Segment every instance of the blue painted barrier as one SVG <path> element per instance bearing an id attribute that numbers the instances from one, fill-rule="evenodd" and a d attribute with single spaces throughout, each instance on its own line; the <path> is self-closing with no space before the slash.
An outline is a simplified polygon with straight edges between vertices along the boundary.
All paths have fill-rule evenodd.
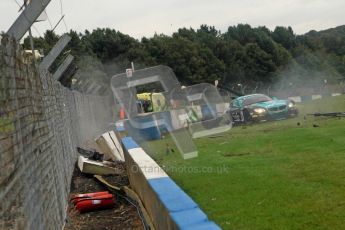
<path id="1" fill-rule="evenodd" d="M 198 206 L 158 165 L 131 137 L 124 137 L 122 141 L 124 148 L 127 167 L 130 181 L 133 188 L 142 200 L 154 224 L 157 229 L 198 229 L 217 230 L 221 228 L 213 222 L 208 220 L 207 216 Z M 146 170 L 154 167 L 157 170 Z M 139 170 L 131 170 L 136 167 Z"/>

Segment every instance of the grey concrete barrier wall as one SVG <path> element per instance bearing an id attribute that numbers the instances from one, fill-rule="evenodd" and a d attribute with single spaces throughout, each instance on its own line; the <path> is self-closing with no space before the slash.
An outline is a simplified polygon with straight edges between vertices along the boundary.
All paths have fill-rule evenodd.
<path id="1" fill-rule="evenodd" d="M 35 65 L 28 63 L 23 58 L 21 47 L 11 38 L 5 36 L 1 39 L 0 52 L 0 229 L 28 229 L 32 230 L 61 229 L 65 221 L 67 201 L 74 164 L 77 159 L 76 146 L 93 137 L 105 130 L 112 116 L 109 104 L 109 98 L 105 98 L 83 95 L 77 92 L 73 92 L 63 87 L 59 82 L 55 81 L 49 73 L 39 73 Z"/>

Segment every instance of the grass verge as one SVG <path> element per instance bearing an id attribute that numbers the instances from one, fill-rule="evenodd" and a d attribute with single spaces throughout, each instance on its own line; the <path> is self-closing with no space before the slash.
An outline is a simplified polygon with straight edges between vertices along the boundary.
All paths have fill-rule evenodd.
<path id="1" fill-rule="evenodd" d="M 275 122 L 264 123 L 245 127 L 235 127 L 228 132 L 209 137 L 194 139 L 199 152 L 199 157 L 184 161 L 174 147 L 175 152 L 167 154 L 166 145 L 175 146 L 169 136 L 162 140 L 142 143 L 143 147 L 200 206 L 208 215 L 213 220 L 224 229 L 344 229 L 345 223 L 345 118 L 315 118 L 306 114 L 316 112 L 330 112 L 345 111 L 345 96 L 338 96 L 313 101 L 298 105 L 301 113 L 297 118 Z"/>

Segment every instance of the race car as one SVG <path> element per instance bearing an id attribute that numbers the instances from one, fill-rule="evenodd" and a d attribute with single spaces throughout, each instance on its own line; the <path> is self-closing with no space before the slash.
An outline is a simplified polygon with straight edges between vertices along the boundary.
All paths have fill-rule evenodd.
<path id="1" fill-rule="evenodd" d="M 280 100 L 275 98 L 272 98 L 266 95 L 262 94 L 252 94 L 250 95 L 242 96 L 235 99 L 230 103 L 230 107 L 228 111 L 232 119 L 233 123 L 244 123 L 259 122 L 271 120 L 279 120 L 297 116 L 298 114 L 298 109 L 297 109 L 294 101 L 288 99 L 284 100 Z"/>

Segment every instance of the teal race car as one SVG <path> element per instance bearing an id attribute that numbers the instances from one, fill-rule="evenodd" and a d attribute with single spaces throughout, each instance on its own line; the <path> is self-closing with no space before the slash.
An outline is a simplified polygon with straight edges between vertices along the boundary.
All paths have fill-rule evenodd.
<path id="1" fill-rule="evenodd" d="M 294 101 L 288 99 L 284 100 L 275 99 L 263 94 L 252 94 L 250 95 L 242 96 L 235 99 L 230 103 L 230 107 L 228 111 L 233 123 L 242 123 L 261 122 L 271 120 L 279 120 L 297 116 L 298 114 L 298 109 L 297 109 Z"/>

